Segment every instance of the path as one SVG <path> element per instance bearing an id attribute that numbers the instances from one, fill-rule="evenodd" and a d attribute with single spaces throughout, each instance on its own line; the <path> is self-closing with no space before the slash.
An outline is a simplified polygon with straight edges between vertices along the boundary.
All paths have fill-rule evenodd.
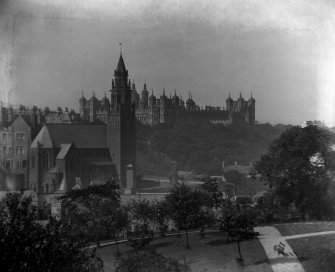
<path id="1" fill-rule="evenodd" d="M 267 256 L 273 272 L 305 272 L 301 264 L 295 255 L 291 247 L 286 241 L 286 237 L 282 237 L 279 231 L 274 227 L 268 226 L 263 227 L 258 227 L 254 230 L 260 233 L 259 239 L 264 249 Z M 285 246 L 285 253 L 287 253 L 287 256 L 278 255 L 278 253 L 274 251 L 274 245 L 278 245 L 281 241 Z"/>
<path id="2" fill-rule="evenodd" d="M 315 232 L 311 233 L 301 234 L 286 236 L 281 236 L 286 240 L 300 238 L 315 236 L 325 235 L 334 234 L 335 234 L 335 231 L 324 231 L 322 232 Z"/>

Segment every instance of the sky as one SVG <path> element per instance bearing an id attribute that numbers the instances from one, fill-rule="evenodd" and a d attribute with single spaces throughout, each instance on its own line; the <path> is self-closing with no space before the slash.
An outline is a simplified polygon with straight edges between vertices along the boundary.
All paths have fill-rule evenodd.
<path id="1" fill-rule="evenodd" d="M 335 5 L 328 1 L 318 0 L 219 0 L 215 1 L 193 0 L 144 0 L 138 1 L 122 0 L 0 0 L 0 99 L 5 103 L 70 108 L 78 111 L 79 105 L 78 100 L 83 92 L 88 99 L 94 91 L 99 99 L 109 90 L 120 52 L 119 43 L 122 43 L 122 52 L 131 80 L 135 81 L 137 89 L 140 93 L 144 83 L 158 96 L 164 88 L 168 94 L 175 91 L 186 100 L 190 91 L 194 100 L 201 105 L 224 106 L 229 93 L 234 100 L 241 94 L 247 100 L 251 93 L 256 100 L 256 120 L 262 123 L 300 124 L 306 120 L 320 120 L 331 126 L 335 126 Z"/>

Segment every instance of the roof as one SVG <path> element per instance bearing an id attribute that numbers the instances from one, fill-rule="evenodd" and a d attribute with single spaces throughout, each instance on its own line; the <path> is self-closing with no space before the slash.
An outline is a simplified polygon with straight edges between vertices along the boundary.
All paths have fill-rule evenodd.
<path id="1" fill-rule="evenodd" d="M 48 173 L 51 174 L 57 174 L 62 173 L 62 172 L 57 165 L 56 167 L 55 165 L 55 167 L 49 170 Z"/>
<path id="2" fill-rule="evenodd" d="M 64 159 L 68 153 L 70 149 L 73 144 L 72 143 L 70 144 L 61 144 L 61 149 L 57 155 L 56 159 Z"/>
<path id="3" fill-rule="evenodd" d="M 251 165 L 233 165 L 229 166 L 226 166 L 224 167 L 224 171 L 225 173 L 229 171 L 234 171 L 234 170 L 239 172 L 239 173 L 247 175 L 249 174 L 252 167 Z"/>
<path id="4" fill-rule="evenodd" d="M 118 63 L 116 71 L 117 69 L 117 71 L 126 72 L 126 69 L 122 55 L 121 53 Z"/>
<path id="5" fill-rule="evenodd" d="M 54 144 L 54 146 L 59 148 L 63 144 L 69 144 L 73 143 L 77 148 L 107 148 L 106 133 L 106 124 L 97 125 L 75 124 L 49 124 L 44 126 L 38 134 L 31 145 L 31 148 L 37 148 L 37 142 L 41 143 L 41 148 L 52 148 Z"/>

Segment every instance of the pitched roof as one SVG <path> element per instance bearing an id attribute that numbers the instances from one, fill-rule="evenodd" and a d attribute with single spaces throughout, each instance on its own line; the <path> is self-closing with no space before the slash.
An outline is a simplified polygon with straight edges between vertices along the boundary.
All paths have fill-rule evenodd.
<path id="1" fill-rule="evenodd" d="M 116 71 L 117 69 L 117 71 L 126 72 L 126 69 L 122 55 L 121 53 L 118 63 Z"/>
<path id="2" fill-rule="evenodd" d="M 41 148 L 50 148 L 54 145 L 56 147 L 61 147 L 61 144 L 68 144 L 72 143 L 78 148 L 107 148 L 106 133 L 106 125 L 99 125 L 73 124 L 49 124 L 44 126 L 36 137 L 31 145 L 32 149 L 37 147 L 37 142 L 41 143 Z"/>
<path id="3" fill-rule="evenodd" d="M 57 155 L 56 159 L 64 159 L 68 153 L 70 149 L 73 145 L 72 143 L 68 144 L 61 144 L 61 149 Z"/>

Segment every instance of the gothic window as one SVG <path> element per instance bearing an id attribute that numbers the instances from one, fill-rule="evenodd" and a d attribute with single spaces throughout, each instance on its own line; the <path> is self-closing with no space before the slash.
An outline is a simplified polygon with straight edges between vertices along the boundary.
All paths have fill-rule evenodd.
<path id="1" fill-rule="evenodd" d="M 35 166 L 36 162 L 36 156 L 33 154 L 32 153 L 31 160 L 31 168 L 34 169 L 36 165 Z"/>
<path id="2" fill-rule="evenodd" d="M 48 169 L 50 164 L 50 160 L 49 153 L 47 152 L 45 152 L 43 156 L 43 167 L 44 169 Z"/>

